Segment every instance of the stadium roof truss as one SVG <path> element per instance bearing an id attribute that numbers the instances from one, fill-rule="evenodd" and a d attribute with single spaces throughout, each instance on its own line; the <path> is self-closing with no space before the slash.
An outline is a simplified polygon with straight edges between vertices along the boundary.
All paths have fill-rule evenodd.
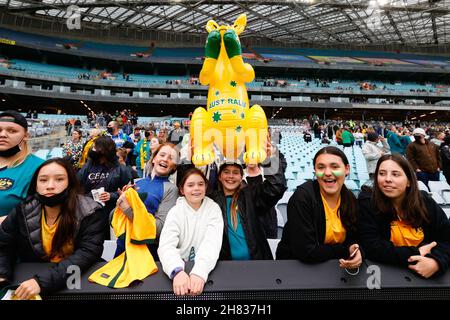
<path id="1" fill-rule="evenodd" d="M 286 0 L 270 1 L 248 0 L 174 0 L 170 1 L 104 0 L 0 0 L 0 9 L 14 15 L 26 16 L 43 19 L 59 19 L 63 21 L 74 15 L 73 9 L 78 9 L 81 16 L 81 23 L 95 23 L 103 29 L 114 28 L 127 28 L 189 34 L 205 34 L 205 25 L 210 18 L 221 24 L 232 24 L 241 13 L 247 13 L 247 23 L 246 32 L 240 37 L 264 38 L 272 42 L 288 44 L 317 43 L 329 45 L 377 45 L 396 44 L 412 46 L 435 45 L 450 45 L 450 0 Z"/>

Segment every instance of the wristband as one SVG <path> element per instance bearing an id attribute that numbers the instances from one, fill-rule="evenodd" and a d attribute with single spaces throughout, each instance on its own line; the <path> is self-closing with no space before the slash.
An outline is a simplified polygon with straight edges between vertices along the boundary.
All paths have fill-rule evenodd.
<path id="1" fill-rule="evenodd" d="M 174 279 L 174 278 L 179 272 L 183 271 L 183 268 L 181 267 L 177 267 L 171 272 L 170 277 L 170 279 Z"/>

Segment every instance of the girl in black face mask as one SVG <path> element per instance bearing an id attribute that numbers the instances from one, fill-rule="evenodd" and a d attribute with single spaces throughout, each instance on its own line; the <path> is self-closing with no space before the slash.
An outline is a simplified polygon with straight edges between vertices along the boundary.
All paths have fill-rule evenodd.
<path id="1" fill-rule="evenodd" d="M 28 134 L 27 130 L 28 126 L 27 121 L 21 114 L 13 110 L 0 113 L 0 209 L 0 225 L 8 213 L 25 198 L 30 183 L 31 177 L 37 168 L 43 161 L 43 160 L 31 154 L 27 143 L 28 139 Z"/>
<path id="2" fill-rule="evenodd" d="M 0 248 L 0 282 L 11 280 L 14 267 L 13 261 L 18 258 L 22 262 L 28 262 L 59 263 L 57 268 L 52 263 L 49 267 L 36 268 L 37 272 L 34 277 L 21 283 L 14 293 L 18 299 L 30 299 L 41 293 L 48 293 L 60 289 L 66 282 L 68 276 L 67 269 L 70 265 L 77 265 L 83 272 L 100 259 L 103 248 L 103 224 L 101 206 L 93 200 L 80 194 L 79 182 L 71 165 L 67 160 L 56 158 L 44 162 L 36 171 L 31 181 L 27 199 L 10 212 L 0 228 L 0 237 L 2 241 Z"/>
<path id="3" fill-rule="evenodd" d="M 116 154 L 116 146 L 114 142 L 111 138 L 107 137 L 100 137 L 95 140 L 93 148 L 89 151 L 89 160 L 78 173 L 79 180 L 84 189 L 85 195 L 91 197 L 99 191 L 100 192 L 98 200 L 104 204 L 104 232 L 109 235 L 110 228 L 108 218 L 111 211 L 115 208 L 117 200 L 119 196 L 117 190 L 128 184 L 132 179 L 130 171 L 124 166 L 119 164 Z"/>

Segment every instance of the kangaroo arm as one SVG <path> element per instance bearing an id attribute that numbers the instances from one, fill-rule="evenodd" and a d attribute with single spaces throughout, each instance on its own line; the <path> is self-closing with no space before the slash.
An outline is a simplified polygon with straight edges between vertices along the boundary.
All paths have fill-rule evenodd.
<path id="1" fill-rule="evenodd" d="M 209 84 L 213 78 L 215 69 L 217 63 L 217 59 L 210 58 L 206 58 L 203 64 L 203 66 L 200 72 L 199 79 L 201 84 L 205 86 Z"/>
<path id="2" fill-rule="evenodd" d="M 251 82 L 253 81 L 255 77 L 255 73 L 253 68 L 250 64 L 246 63 L 244 63 L 242 56 L 239 55 L 234 57 L 230 59 L 230 63 L 233 69 L 238 80 L 239 81 L 246 83 Z"/>

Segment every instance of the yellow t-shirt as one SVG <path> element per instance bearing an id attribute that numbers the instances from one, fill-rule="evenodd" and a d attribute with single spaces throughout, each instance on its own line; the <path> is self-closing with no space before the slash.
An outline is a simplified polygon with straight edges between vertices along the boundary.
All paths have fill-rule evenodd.
<path id="1" fill-rule="evenodd" d="M 44 211 L 42 208 L 41 227 L 41 233 L 43 248 L 47 256 L 49 256 L 51 252 L 52 248 L 52 244 L 53 238 L 57 229 L 59 220 L 59 216 L 58 218 L 53 226 L 51 226 L 51 227 L 47 225 Z M 70 255 L 73 251 L 73 245 L 69 245 L 64 248 L 64 252 L 66 256 Z M 59 257 L 54 257 L 49 261 L 56 263 L 61 262 L 64 258 L 65 257 L 61 257 L 57 256 Z"/>
<path id="2" fill-rule="evenodd" d="M 341 200 L 340 196 L 337 204 L 335 208 L 330 208 L 327 202 L 321 193 L 322 201 L 324 206 L 326 223 L 326 228 L 325 239 L 324 244 L 330 245 L 343 243 L 346 238 L 346 231 L 342 223 L 338 213 L 340 206 Z"/>
<path id="3" fill-rule="evenodd" d="M 390 240 L 396 247 L 403 246 L 410 246 L 417 247 L 422 243 L 424 238 L 424 234 L 422 228 L 415 228 L 399 220 L 394 220 L 396 221 L 391 222 L 391 235 Z"/>

